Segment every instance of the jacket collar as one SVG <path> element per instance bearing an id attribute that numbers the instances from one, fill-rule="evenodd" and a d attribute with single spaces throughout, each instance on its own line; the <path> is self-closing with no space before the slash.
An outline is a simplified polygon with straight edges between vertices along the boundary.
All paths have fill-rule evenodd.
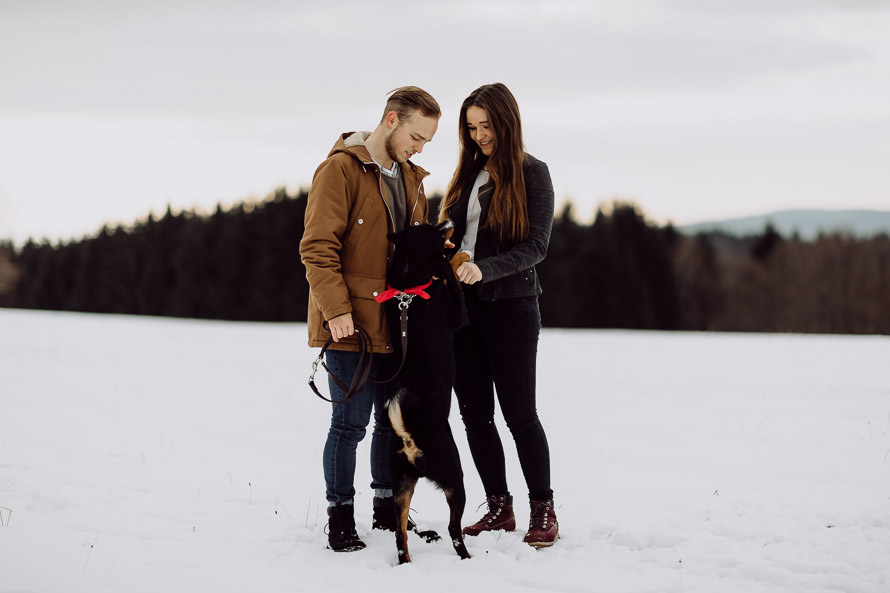
<path id="1" fill-rule="evenodd" d="M 359 160 L 364 165 L 370 165 L 375 164 L 365 144 L 365 140 L 369 136 L 371 132 L 365 131 L 347 132 L 342 134 L 329 153 L 329 157 L 338 152 L 344 152 L 351 155 Z M 420 180 L 429 175 L 427 171 L 415 164 L 410 160 L 400 165 L 403 173 L 409 172 Z"/>

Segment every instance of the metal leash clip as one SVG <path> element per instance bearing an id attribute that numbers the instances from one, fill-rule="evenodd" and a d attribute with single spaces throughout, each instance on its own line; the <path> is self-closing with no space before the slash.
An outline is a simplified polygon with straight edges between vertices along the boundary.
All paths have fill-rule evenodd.
<path id="1" fill-rule="evenodd" d="M 310 382 L 314 382 L 314 378 L 316 374 L 318 366 L 321 360 L 321 358 L 320 357 L 315 359 L 312 363 L 312 370 L 309 379 Z"/>
<path id="2" fill-rule="evenodd" d="M 400 310 L 407 310 L 411 303 L 415 295 L 402 292 L 395 297 L 399 300 L 398 306 Z"/>

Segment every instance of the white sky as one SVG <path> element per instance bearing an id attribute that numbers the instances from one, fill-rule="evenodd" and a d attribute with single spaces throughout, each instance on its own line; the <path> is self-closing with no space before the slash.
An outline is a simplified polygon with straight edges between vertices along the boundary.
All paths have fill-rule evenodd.
<path id="1" fill-rule="evenodd" d="M 304 2 L 292 0 L 156 0 L 150 3 L 113 0 L 0 0 L 0 238 L 71 238 L 96 231 L 103 223 L 130 222 L 166 208 L 206 208 L 266 195 L 279 186 L 304 187 L 340 132 L 374 128 L 389 90 L 405 84 L 419 84 L 437 97 L 445 112 L 437 136 L 415 161 L 430 171 L 427 192 L 445 189 L 457 160 L 457 111 L 463 98 L 480 84 L 498 81 L 508 84 L 520 103 L 527 149 L 550 165 L 558 203 L 570 198 L 583 219 L 612 199 L 632 199 L 654 220 L 682 223 L 790 208 L 890 208 L 890 3 L 879 0 L 716 0 L 546 1 Z"/>

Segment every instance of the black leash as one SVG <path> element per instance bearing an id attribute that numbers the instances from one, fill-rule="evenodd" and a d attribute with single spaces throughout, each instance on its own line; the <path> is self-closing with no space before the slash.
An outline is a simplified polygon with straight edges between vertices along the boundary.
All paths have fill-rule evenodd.
<path id="1" fill-rule="evenodd" d="M 402 351 L 401 360 L 398 368 L 392 376 L 387 379 L 379 379 L 369 376 L 373 358 L 373 345 L 369 334 L 362 328 L 356 324 L 354 328 L 359 342 L 359 362 L 348 387 L 332 373 L 323 360 L 324 355 L 329 346 L 334 342 L 333 337 L 329 337 L 316 360 L 312 364 L 312 371 L 309 378 L 309 386 L 317 396 L 327 402 L 334 403 L 343 403 L 364 388 L 368 380 L 379 384 L 391 382 L 400 374 L 405 362 L 408 344 L 407 333 L 407 310 L 412 298 L 400 298 L 399 306 L 400 314 L 401 347 Z M 320 363 L 332 380 L 345 395 L 342 399 L 327 398 L 318 389 L 315 382 L 315 375 Z"/>

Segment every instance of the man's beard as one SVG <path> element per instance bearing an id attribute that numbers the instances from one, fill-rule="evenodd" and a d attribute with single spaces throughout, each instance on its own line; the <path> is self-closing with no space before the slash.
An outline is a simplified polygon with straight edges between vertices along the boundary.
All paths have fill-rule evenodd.
<path id="1" fill-rule="evenodd" d="M 400 163 L 402 162 L 397 156 L 394 148 L 392 142 L 392 137 L 395 132 L 399 128 L 400 124 L 397 126 L 387 136 L 384 141 L 384 147 L 389 157 L 394 161 Z"/>

